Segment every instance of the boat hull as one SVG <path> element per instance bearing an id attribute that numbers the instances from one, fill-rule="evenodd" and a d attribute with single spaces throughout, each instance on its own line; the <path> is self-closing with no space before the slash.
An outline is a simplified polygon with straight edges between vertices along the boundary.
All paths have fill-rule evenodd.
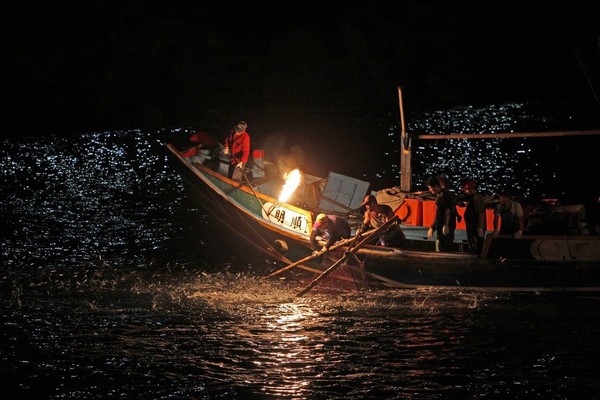
<path id="1" fill-rule="evenodd" d="M 291 206 L 285 207 L 280 205 L 274 206 L 278 201 L 266 196 L 260 196 L 249 187 L 229 179 L 204 166 L 192 163 L 180 156 L 176 149 L 170 146 L 171 152 L 178 158 L 174 165 L 182 177 L 186 187 L 206 211 L 231 232 L 232 236 L 232 241 L 241 240 L 246 242 L 262 252 L 278 261 L 288 263 L 306 256 L 310 251 L 309 243 L 310 223 L 310 213 L 295 208 Z M 287 214 L 295 213 L 296 221 L 292 222 L 281 217 L 284 207 Z M 287 229 L 281 225 L 288 225 Z"/>
<path id="2" fill-rule="evenodd" d="M 348 267 L 358 271 L 367 283 L 376 287 L 409 288 L 466 288 L 505 291 L 581 291 L 600 292 L 600 237 L 560 237 L 533 236 L 520 239 L 487 238 L 483 257 L 464 253 L 443 253 L 432 251 L 409 250 L 367 245 L 356 251 L 356 264 Z M 266 255 L 283 264 L 290 264 L 310 255 L 309 237 L 314 213 L 288 204 L 283 204 L 251 187 L 229 179 L 211 169 L 183 158 L 172 145 L 168 145 L 175 158 L 175 165 L 180 172 L 186 185 L 198 199 L 202 207 L 232 232 L 232 240 L 243 240 Z M 326 267 L 319 262 L 302 265 L 307 269 L 317 273 Z M 340 259 L 348 248 L 343 247 L 330 255 L 331 259 Z"/>
<path id="3" fill-rule="evenodd" d="M 600 266 L 593 262 L 571 262 L 524 260 L 510 260 L 502 258 L 487 258 L 471 255 L 448 253 L 427 253 L 396 250 L 396 254 L 391 254 L 385 262 L 383 258 L 365 258 L 364 269 L 375 280 L 386 287 L 419 288 L 437 287 L 442 288 L 467 288 L 508 291 L 600 291 Z"/>

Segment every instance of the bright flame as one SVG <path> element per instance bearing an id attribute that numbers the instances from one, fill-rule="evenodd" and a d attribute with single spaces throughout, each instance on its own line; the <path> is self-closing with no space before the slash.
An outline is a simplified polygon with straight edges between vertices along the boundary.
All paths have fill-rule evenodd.
<path id="1" fill-rule="evenodd" d="M 284 175 L 285 182 L 280 196 L 279 197 L 279 202 L 286 202 L 291 196 L 299 185 L 301 181 L 301 172 L 297 169 L 295 169 L 290 172 L 285 174 Z"/>

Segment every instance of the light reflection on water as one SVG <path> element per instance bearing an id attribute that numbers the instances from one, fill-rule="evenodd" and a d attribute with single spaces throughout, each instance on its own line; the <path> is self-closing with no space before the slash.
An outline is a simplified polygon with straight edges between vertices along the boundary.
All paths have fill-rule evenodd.
<path id="1" fill-rule="evenodd" d="M 71 138 L 26 138 L 2 143 L 1 171 L 2 267 L 0 274 L 0 366 L 5 379 L 4 398 L 205 398 L 375 399 L 510 398 L 594 398 L 598 389 L 596 370 L 600 367 L 600 320 L 597 313 L 598 298 L 495 294 L 477 292 L 336 290 L 322 284 L 300 299 L 295 294 L 307 284 L 293 279 L 258 280 L 276 268 L 273 263 L 244 248 L 232 247 L 228 235 L 185 194 L 181 180 L 171 167 L 163 145 L 167 140 L 187 138 L 185 130 L 156 133 L 132 132 L 91 133 Z"/>
<path id="2" fill-rule="evenodd" d="M 308 297 L 295 297 L 302 285 L 294 282 L 263 281 L 250 274 L 207 272 L 180 265 L 103 268 L 91 271 L 81 268 L 50 275 L 37 268 L 28 276 L 3 276 L 2 289 L 11 288 L 11 295 L 2 299 L 2 335 L 8 340 L 2 351 L 2 362 L 11 366 L 9 394 L 43 393 L 62 398 L 130 397 L 138 393 L 152 393 L 151 398 L 374 398 L 468 398 L 487 395 L 526 396 L 550 396 L 592 392 L 577 385 L 591 382 L 600 347 L 595 340 L 600 330 L 596 313 L 598 299 L 425 290 L 419 291 L 334 291 L 315 288 Z"/>
<path id="3" fill-rule="evenodd" d="M 60 389 L 67 399 L 107 394 L 104 379 L 115 379 L 124 386 L 116 395 L 132 394 L 147 386 L 155 393 L 172 392 L 177 387 L 183 388 L 182 395 L 238 396 L 263 394 L 267 396 L 292 398 L 341 397 L 351 388 L 353 398 L 395 397 L 393 386 L 414 387 L 418 392 L 424 383 L 432 384 L 439 379 L 453 379 L 451 370 L 443 373 L 424 369 L 443 360 L 442 351 L 449 343 L 461 341 L 472 323 L 468 316 L 446 319 L 443 313 L 475 310 L 472 304 L 497 298 L 483 294 L 458 294 L 403 292 L 315 292 L 309 297 L 298 299 L 295 295 L 302 286 L 259 281 L 255 277 L 236 274 L 204 274 L 194 270 L 172 268 L 170 275 L 161 268 L 154 271 L 108 268 L 98 271 L 73 271 L 53 276 L 32 276 L 14 281 L 11 299 L 4 299 L 3 313 L 9 313 L 13 335 L 30 343 L 25 348 L 14 342 L 3 355 L 15 363 L 18 382 L 39 381 L 40 368 L 48 376 L 61 376 L 65 383 Z M 32 371 L 16 361 L 33 358 Z M 84 391 L 80 380 L 98 382 Z M 448 389 L 439 382 L 434 385 L 443 392 Z M 201 388 L 192 383 L 202 381 Z M 63 376 L 69 370 L 72 377 Z"/>

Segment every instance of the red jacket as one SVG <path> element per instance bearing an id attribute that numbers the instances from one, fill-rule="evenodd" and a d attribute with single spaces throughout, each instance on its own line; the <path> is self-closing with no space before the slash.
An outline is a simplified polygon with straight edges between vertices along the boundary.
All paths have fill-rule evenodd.
<path id="1" fill-rule="evenodd" d="M 241 161 L 247 163 L 249 158 L 250 152 L 250 135 L 245 131 L 240 134 L 236 136 L 233 132 L 226 138 L 225 143 L 225 147 L 228 147 L 229 149 L 230 164 L 236 164 Z"/>

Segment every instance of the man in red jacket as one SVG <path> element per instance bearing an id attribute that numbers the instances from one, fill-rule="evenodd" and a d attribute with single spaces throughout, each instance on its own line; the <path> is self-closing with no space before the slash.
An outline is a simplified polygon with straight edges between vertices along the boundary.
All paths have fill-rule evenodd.
<path id="1" fill-rule="evenodd" d="M 240 181 L 242 180 L 242 173 L 248 161 L 250 153 L 250 136 L 247 132 L 247 123 L 244 121 L 239 121 L 233 128 L 225 141 L 224 154 L 229 155 L 229 164 L 228 177 L 233 180 Z"/>

